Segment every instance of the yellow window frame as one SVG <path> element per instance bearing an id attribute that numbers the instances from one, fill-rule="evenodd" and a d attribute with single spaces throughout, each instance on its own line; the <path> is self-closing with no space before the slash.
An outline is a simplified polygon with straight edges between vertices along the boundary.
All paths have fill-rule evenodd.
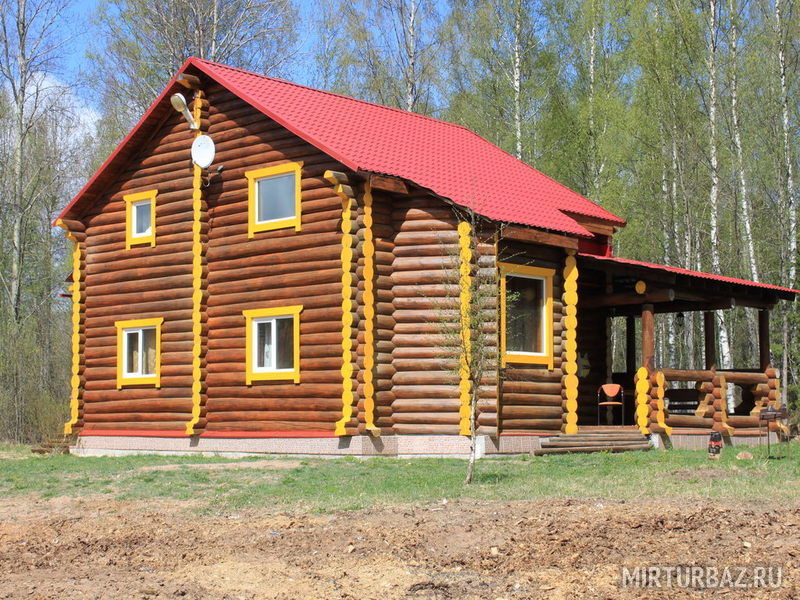
<path id="1" fill-rule="evenodd" d="M 260 309 L 254 309 L 242 311 L 246 321 L 246 383 L 250 386 L 254 381 L 275 380 L 290 380 L 296 383 L 300 383 L 300 313 L 303 309 L 303 305 L 294 305 L 281 307 Z M 293 356 L 294 370 L 255 372 L 253 366 L 253 320 L 257 319 L 275 317 L 293 317 Z"/>
<path id="2" fill-rule="evenodd" d="M 509 363 L 544 365 L 550 370 L 554 369 L 553 347 L 553 278 L 556 271 L 551 269 L 506 263 L 499 263 L 500 273 L 501 345 L 501 363 L 504 368 Z M 544 352 L 540 354 L 512 352 L 507 352 L 506 337 L 507 326 L 506 319 L 506 279 L 507 275 L 539 279 L 544 281 L 545 302 L 544 313 L 545 326 L 544 331 Z"/>
<path id="3" fill-rule="evenodd" d="M 126 206 L 126 249 L 130 249 L 134 246 L 149 245 L 152 247 L 156 245 L 156 211 L 158 190 L 153 189 L 143 192 L 122 196 Z M 150 234 L 146 236 L 133 236 L 133 205 L 148 200 L 151 202 L 151 221 Z"/>
<path id="4" fill-rule="evenodd" d="M 245 172 L 245 176 L 248 181 L 248 235 L 251 239 L 259 232 L 294 227 L 296 231 L 301 231 L 301 180 L 302 162 L 292 162 Z M 283 219 L 278 219 L 260 223 L 257 222 L 257 182 L 263 179 L 293 173 L 295 177 L 295 216 Z"/>
<path id="5" fill-rule="evenodd" d="M 161 331 L 164 318 L 150 318 L 121 321 L 114 322 L 117 332 L 117 389 L 127 386 L 140 385 L 152 385 L 157 388 L 160 388 L 161 351 Z M 127 330 L 144 328 L 147 327 L 155 327 L 156 331 L 156 355 L 155 374 L 144 377 L 126 377 L 124 367 L 125 356 L 124 355 L 124 335 Z"/>

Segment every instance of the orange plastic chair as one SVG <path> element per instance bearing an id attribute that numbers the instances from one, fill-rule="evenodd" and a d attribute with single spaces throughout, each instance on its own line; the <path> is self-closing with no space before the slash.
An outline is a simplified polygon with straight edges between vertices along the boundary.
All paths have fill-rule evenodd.
<path id="1" fill-rule="evenodd" d="M 601 407 L 617 406 L 621 407 L 621 424 L 625 426 L 624 395 L 624 391 L 621 385 L 612 383 L 601 385 L 598 389 L 597 416 L 597 425 L 600 426 L 600 417 Z M 605 396 L 605 400 L 601 402 L 601 394 Z"/>

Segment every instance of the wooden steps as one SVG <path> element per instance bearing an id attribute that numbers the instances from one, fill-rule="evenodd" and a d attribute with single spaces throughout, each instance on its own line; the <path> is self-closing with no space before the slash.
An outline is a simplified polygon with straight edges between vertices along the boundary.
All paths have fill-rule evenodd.
<path id="1" fill-rule="evenodd" d="M 57 436 L 54 436 L 38 445 L 31 448 L 31 452 L 35 454 L 49 455 L 50 454 L 65 454 L 69 453 L 69 447 L 75 443 L 77 437 L 75 434 L 67 435 L 62 434 Z"/>
<path id="2" fill-rule="evenodd" d="M 636 430 L 621 430 L 617 431 L 610 430 L 598 430 L 575 434 L 562 434 L 542 441 L 541 448 L 533 450 L 533 455 L 538 456 L 554 454 L 579 453 L 641 451 L 646 451 L 651 449 L 648 438 Z"/>

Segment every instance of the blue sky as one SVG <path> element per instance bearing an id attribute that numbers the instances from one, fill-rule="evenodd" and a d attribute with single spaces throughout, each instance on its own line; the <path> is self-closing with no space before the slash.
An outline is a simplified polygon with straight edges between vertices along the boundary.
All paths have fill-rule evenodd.
<path id="1" fill-rule="evenodd" d="M 72 30 L 65 33 L 70 37 L 70 41 L 65 50 L 65 57 L 63 78 L 70 83 L 78 84 L 76 93 L 85 102 L 90 105 L 95 105 L 94 100 L 85 88 L 80 85 L 80 71 L 86 60 L 86 54 L 90 47 L 93 33 L 92 20 L 96 12 L 100 0 L 72 0 L 64 20 Z M 311 0 L 294 0 L 300 12 L 300 29 L 299 38 L 301 46 L 299 54 L 310 51 L 314 43 L 313 32 L 306 26 L 313 17 L 315 2 Z M 292 79 L 299 83 L 310 84 L 310 75 L 304 67 L 308 62 L 300 57 L 292 67 Z"/>

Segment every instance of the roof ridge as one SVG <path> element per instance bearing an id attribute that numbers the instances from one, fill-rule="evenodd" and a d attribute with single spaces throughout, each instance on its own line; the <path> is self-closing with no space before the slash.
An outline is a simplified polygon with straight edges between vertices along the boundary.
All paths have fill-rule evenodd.
<path id="1" fill-rule="evenodd" d="M 411 116 L 460 129 L 474 133 L 470 129 L 465 126 L 438 118 L 362 99 L 340 93 L 313 87 L 288 80 L 276 77 L 253 72 L 248 70 L 196 57 L 191 57 L 189 61 L 196 61 L 260 78 L 289 85 L 311 91 L 332 96 L 351 101 Z"/>

